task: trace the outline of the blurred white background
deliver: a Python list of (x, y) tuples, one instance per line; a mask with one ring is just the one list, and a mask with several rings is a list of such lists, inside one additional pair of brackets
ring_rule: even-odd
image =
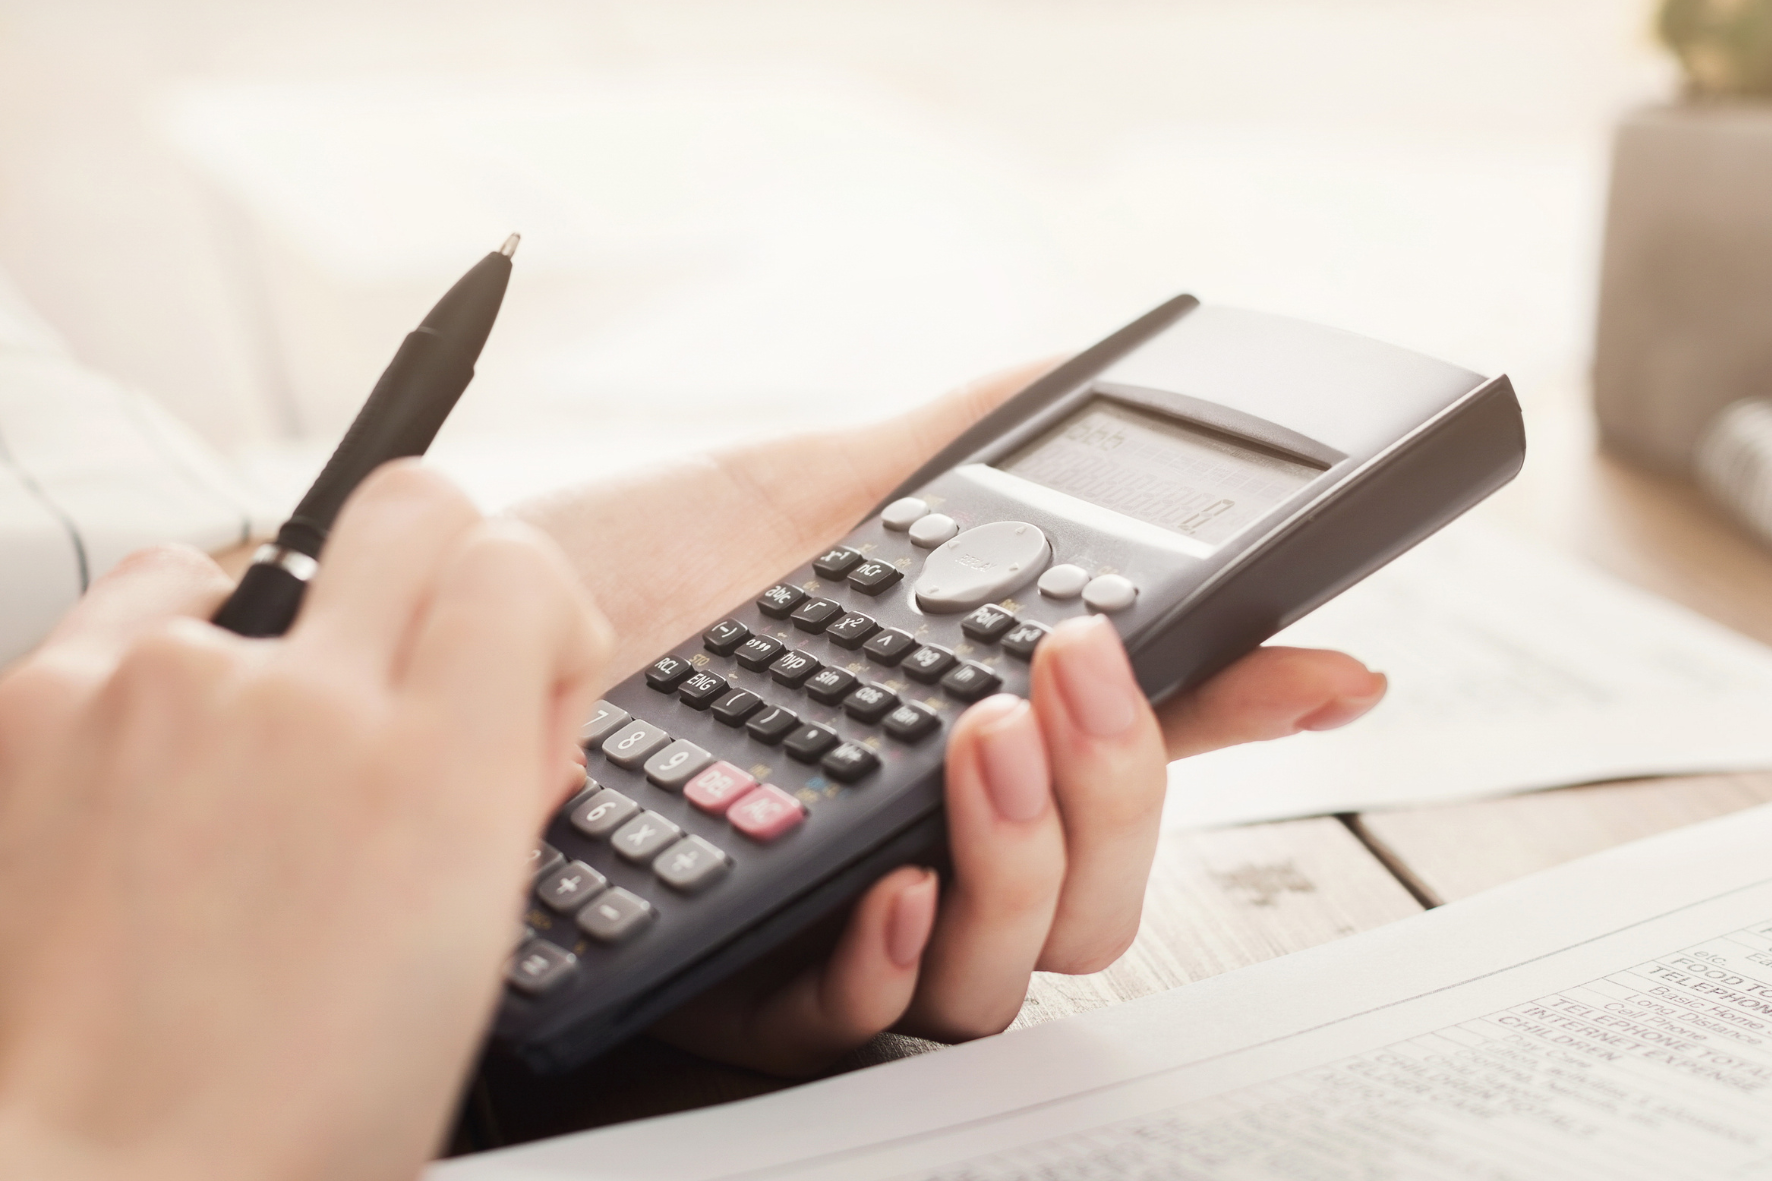
[(1580, 405), (1589, 343), (1609, 127), (1620, 111), (1674, 94), (1674, 69), (1651, 43), (1649, 0), (823, 0), (427, 0), (306, 0), (298, 5), (191, 0), (0, 0), (0, 264), (86, 361), (142, 387), (285, 494), (305, 482), (406, 331), (453, 278), (513, 228), (525, 233), (511, 294), (476, 381), (434, 453), (490, 507), (527, 491), (721, 438), (877, 416), (988, 370), (1080, 347), (1177, 291), (1339, 325), (1515, 379), (1532, 416)]

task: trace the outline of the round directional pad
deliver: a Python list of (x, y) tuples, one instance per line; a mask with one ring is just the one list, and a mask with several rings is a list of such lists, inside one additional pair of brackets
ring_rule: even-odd
[(914, 589), (919, 606), (928, 612), (943, 613), (965, 611), (1007, 595), (1038, 576), (1050, 560), (1050, 548), (1041, 529), (1025, 522), (1004, 521), (990, 523), (965, 531), (930, 552)]

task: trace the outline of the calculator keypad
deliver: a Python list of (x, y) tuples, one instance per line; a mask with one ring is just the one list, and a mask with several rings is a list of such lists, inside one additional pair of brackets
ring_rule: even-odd
[[(540, 843), (531, 858), (537, 906), (506, 975), (512, 989), (536, 997), (573, 979), (592, 945), (620, 945), (684, 906), (700, 906), (746, 872), (742, 850), (781, 841), (814, 821), (819, 801), (842, 792), (866, 792), (894, 757), (941, 734), (944, 722), (943, 696), (958, 707), (1002, 688), (995, 652), (1026, 662), (1050, 629), (1039, 621), (1017, 619), (1014, 603), (981, 605), (963, 616), (932, 617), (916, 631), (884, 626), (872, 611), (893, 612), (888, 594), (906, 577), (901, 558), (866, 547), (835, 546), (813, 562), (817, 581), (777, 583), (754, 600), (761, 619), (741, 613), (707, 628), (693, 657), (667, 653), (643, 670), (656, 707), (623, 698), (640, 713), (600, 700), (579, 733), (584, 746), (635, 777), (618, 791), (587, 778), (587, 788), (563, 810), (569, 836), (594, 842), (589, 853), (565, 841), (567, 853)], [(561, 948), (546, 915), (565, 916), (587, 940)], [(872, 597), (880, 607), (855, 611), (859, 596)], [(917, 519), (945, 527), (946, 518), (929, 513)], [(786, 788), (764, 781), (778, 774), (793, 780)], [(620, 859), (599, 861), (599, 846)]]

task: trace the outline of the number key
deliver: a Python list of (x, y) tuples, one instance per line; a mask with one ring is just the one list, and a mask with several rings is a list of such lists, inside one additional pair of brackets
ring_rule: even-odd
[(595, 748), (601, 741), (630, 720), (631, 714), (605, 700), (599, 700), (593, 707), (590, 718), (580, 727), (579, 743), (586, 748)]
[(669, 791), (679, 791), (688, 780), (713, 761), (713, 756), (707, 751), (685, 740), (678, 739), (650, 758), (644, 765), (645, 775), (654, 784)]
[(605, 740), (601, 750), (612, 763), (629, 770), (633, 770), (670, 741), (669, 735), (662, 729), (635, 718), (628, 725)]
[(637, 803), (619, 792), (604, 789), (578, 805), (569, 815), (569, 821), (576, 830), (589, 837), (601, 839), (632, 817), (639, 809)]

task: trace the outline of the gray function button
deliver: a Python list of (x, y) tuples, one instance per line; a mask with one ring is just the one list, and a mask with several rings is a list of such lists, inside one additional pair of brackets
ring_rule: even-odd
[(542, 940), (534, 940), (521, 947), (508, 964), (506, 974), (507, 981), (513, 988), (530, 995), (538, 995), (549, 991), (571, 974), (576, 960), (571, 954), (552, 944)]
[(602, 752), (612, 763), (629, 770), (633, 770), (670, 741), (669, 735), (661, 729), (643, 721), (636, 719), (604, 741)]
[(909, 536), (914, 545), (924, 548), (934, 548), (958, 535), (959, 529), (954, 519), (944, 514), (932, 513), (916, 521), (909, 529)]
[(621, 887), (606, 890), (581, 911), (577, 918), (578, 927), (591, 937), (605, 943), (616, 943), (628, 938), (653, 920), (655, 916), (652, 906), (643, 899)]
[(607, 886), (607, 879), (598, 871), (581, 861), (573, 861), (547, 875), (536, 887), (537, 897), (551, 909), (564, 914), (574, 913), (593, 897)]
[(723, 877), (730, 866), (730, 860), (724, 852), (701, 837), (689, 836), (666, 850), (655, 859), (652, 867), (657, 876), (674, 888), (687, 893), (699, 891)]
[(907, 530), (917, 521), (929, 513), (929, 506), (924, 500), (914, 497), (905, 497), (891, 503), (881, 513), (882, 524), (888, 529), (901, 532)]
[(666, 846), (672, 843), (681, 835), (681, 831), (674, 823), (654, 812), (646, 811), (630, 820), (617, 831), (611, 839), (611, 844), (621, 856), (636, 862), (647, 862)]
[(631, 715), (626, 711), (605, 700), (599, 700), (593, 707), (590, 717), (580, 728), (579, 737), (580, 744), (588, 748), (594, 748), (628, 721)]
[(1050, 568), (1039, 579), (1038, 588), (1041, 593), (1050, 598), (1061, 600), (1073, 599), (1080, 595), (1090, 580), (1090, 576), (1084, 568), (1071, 564), (1060, 564)]
[(1083, 591), (1084, 602), (1090, 607), (1100, 612), (1116, 612), (1129, 607), (1135, 602), (1138, 592), (1137, 587), (1128, 579), (1120, 575), (1110, 574), (1100, 576), (1090, 581)]
[(647, 760), (644, 766), (645, 775), (654, 784), (669, 791), (680, 791), (687, 781), (713, 761), (713, 756), (707, 751), (685, 740), (678, 739)]
[(1039, 527), (1023, 522), (1006, 521), (990, 523), (970, 529), (932, 551), (914, 588), (919, 606), (930, 612), (943, 613), (969, 610), (986, 602), (1006, 596), (1038, 575), (1049, 561), (1049, 547)]
[(569, 823), (578, 831), (592, 838), (604, 838), (638, 811), (638, 803), (614, 790), (604, 789), (576, 806), (569, 815)]

